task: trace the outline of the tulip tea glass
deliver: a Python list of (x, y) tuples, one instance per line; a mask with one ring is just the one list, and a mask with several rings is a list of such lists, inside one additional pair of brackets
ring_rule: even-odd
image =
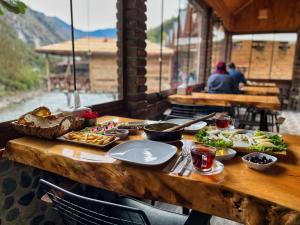
[(207, 172), (211, 170), (214, 162), (216, 152), (216, 148), (210, 146), (204, 145), (196, 145), (192, 147), (191, 152), (192, 160), (194, 167), (198, 170), (203, 172)]

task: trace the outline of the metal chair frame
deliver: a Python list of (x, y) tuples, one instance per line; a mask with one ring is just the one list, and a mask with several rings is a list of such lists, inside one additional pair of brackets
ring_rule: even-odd
[[(66, 224), (96, 225), (151, 225), (149, 220), (146, 215), (142, 210), (109, 202), (94, 199), (86, 197), (70, 192), (51, 183), (42, 179), (39, 182), (42, 188), (48, 189), (46, 192), (50, 199), (51, 199), (52, 207), (57, 210), (63, 219)], [(112, 210), (117, 210), (120, 212), (125, 212), (128, 216), (128, 218), (115, 217), (111, 214)], [(100, 211), (96, 211), (83, 207), (89, 204), (99, 207)], [(132, 220), (132, 217), (135, 217), (138, 216), (140, 222), (136, 222)], [(72, 201), (66, 199), (68, 198), (72, 199)], [(83, 204), (78, 204), (81, 202)]]

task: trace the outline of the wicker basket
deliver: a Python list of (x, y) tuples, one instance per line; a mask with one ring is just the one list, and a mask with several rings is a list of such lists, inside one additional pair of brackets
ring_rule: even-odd
[[(46, 128), (37, 127), (28, 125), (22, 125), (15, 121), (11, 123), (14, 129), (21, 134), (31, 136), (49, 139), (53, 139), (57, 137), (61, 136), (72, 130), (76, 129), (76, 125), (77, 127), (78, 125), (74, 117), (70, 116), (66, 116), (58, 125), (52, 127)], [(69, 120), (70, 124), (69, 128), (64, 128), (63, 123), (67, 121), (65, 120)]]

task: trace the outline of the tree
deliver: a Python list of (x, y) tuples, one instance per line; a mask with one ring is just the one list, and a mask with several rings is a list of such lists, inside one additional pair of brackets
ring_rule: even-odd
[(17, 0), (0, 0), (0, 15), (3, 15), (4, 9), (17, 14), (24, 14), (26, 11), (27, 6), (22, 2)]

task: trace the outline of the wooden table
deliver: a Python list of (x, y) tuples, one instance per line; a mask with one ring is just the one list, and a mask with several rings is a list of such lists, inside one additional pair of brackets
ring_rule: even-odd
[(280, 94), (280, 90), (279, 88), (275, 86), (276, 87), (271, 87), (253, 86), (243, 86), (241, 90), (244, 94), (251, 95), (278, 95)]
[[(29, 137), (25, 137), (9, 141), (3, 156), (8, 159), (67, 177), (78, 182), (109, 190), (127, 195), (148, 199), (157, 200), (182, 206), (229, 219), (249, 225), (268, 225), (285, 224), (288, 220), (290, 225), (300, 224), (300, 136), (285, 135), (284, 139), (289, 145), (288, 157), (279, 160), (274, 167), (265, 172), (258, 172), (248, 168), (237, 155), (232, 161), (224, 162), (225, 168), (222, 174), (211, 176), (203, 176), (196, 172), (188, 176), (179, 176), (164, 170), (170, 162), (164, 165), (156, 167), (142, 167), (127, 164), (111, 158), (106, 155), (106, 150), (61, 142), (45, 140)], [(99, 161), (89, 161), (83, 159), (85, 154), (93, 154)], [(99, 121), (106, 121), (114, 118), (107, 116), (99, 118)], [(140, 135), (130, 136), (130, 140), (144, 138)], [(185, 135), (184, 139), (194, 140), (193, 136)], [(122, 121), (133, 121), (132, 119), (118, 118)]]
[(275, 87), (277, 86), (276, 83), (268, 82), (254, 82), (251, 81), (247, 82), (247, 85), (254, 86), (269, 87)]
[(266, 96), (254, 95), (232, 94), (215, 94), (209, 93), (193, 92), (192, 95), (179, 95), (177, 94), (169, 96), (169, 99), (172, 101), (185, 104), (201, 105), (216, 106), (229, 107), (236, 104), (241, 104), (245, 105), (254, 106), (257, 108), (275, 110), (280, 110), (280, 102), (278, 96)]
[(169, 100), (173, 102), (178, 103), (192, 105), (213, 106), (230, 107), (234, 105), (253, 106), (260, 110), (261, 114), (260, 125), (260, 130), (268, 130), (268, 127), (266, 115), (266, 110), (280, 110), (280, 101), (278, 96), (270, 96), (254, 95), (232, 94), (215, 94), (209, 93), (193, 92), (192, 95), (179, 95), (177, 94), (169, 96)]

